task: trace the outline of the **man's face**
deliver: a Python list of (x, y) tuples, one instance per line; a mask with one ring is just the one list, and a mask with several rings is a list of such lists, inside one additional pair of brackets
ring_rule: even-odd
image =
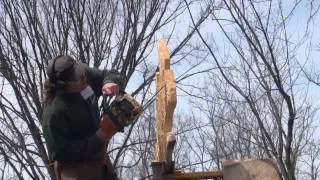
[(66, 84), (66, 88), (67, 92), (74, 93), (78, 93), (80, 92), (88, 86), (87, 79), (88, 78), (84, 75), (77, 81), (67, 81)]

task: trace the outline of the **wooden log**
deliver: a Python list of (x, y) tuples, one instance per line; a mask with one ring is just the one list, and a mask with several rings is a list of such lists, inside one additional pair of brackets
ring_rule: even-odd
[(183, 180), (200, 179), (214, 179), (219, 178), (220, 180), (223, 176), (223, 175), (222, 171), (216, 171), (200, 172), (191, 172), (183, 173), (178, 171), (176, 172), (175, 172), (174, 176), (176, 180), (180, 180), (179, 179)]
[(176, 106), (177, 101), (176, 96), (176, 85), (174, 77), (173, 72), (172, 70), (165, 70), (164, 72), (166, 88), (166, 93), (164, 98), (166, 99), (165, 119), (164, 130), (167, 133), (172, 131), (172, 127), (174, 111)]
[(160, 70), (170, 69), (170, 57), (168, 49), (166, 44), (167, 44), (165, 40), (164, 39), (160, 39), (162, 40), (159, 40), (157, 45), (158, 53), (159, 58)]
[(168, 49), (166, 45), (166, 40), (159, 40), (158, 43), (159, 66), (159, 70), (156, 75), (156, 88), (157, 92), (156, 103), (156, 119), (157, 117), (156, 124), (157, 132), (156, 157), (155, 161), (166, 161), (166, 145), (167, 143), (166, 138), (166, 134), (172, 131), (172, 126), (174, 110), (176, 106), (177, 99), (176, 98), (176, 86), (174, 77), (173, 72), (170, 68), (170, 57)]
[(154, 173), (154, 179), (160, 179), (166, 177), (165, 179), (170, 179), (170, 172), (173, 173), (174, 165), (172, 158), (172, 154), (174, 149), (175, 141), (175, 137), (172, 131), (173, 120), (174, 110), (176, 106), (177, 101), (176, 94), (176, 85), (173, 72), (170, 68), (170, 57), (168, 49), (165, 40), (159, 40), (157, 45), (159, 64), (158, 71), (156, 74), (156, 93), (157, 91), (156, 100), (156, 136), (157, 140), (155, 154), (155, 159), (152, 164), (152, 166)]
[(233, 179), (242, 180), (279, 180), (281, 179), (276, 165), (274, 162), (268, 159), (248, 159), (246, 160), (229, 160), (225, 161), (222, 163), (223, 167), (223, 179), (226, 180), (235, 180)]

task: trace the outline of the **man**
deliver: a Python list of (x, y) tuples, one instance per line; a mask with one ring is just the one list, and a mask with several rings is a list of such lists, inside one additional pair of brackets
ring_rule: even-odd
[(77, 62), (71, 57), (67, 55), (57, 57), (50, 62), (47, 68), (48, 79), (45, 85), (45, 89), (46, 103), (43, 114), (43, 131), (51, 161), (53, 161), (57, 180), (88, 180), (117, 179), (112, 167), (109, 157), (105, 155), (106, 142), (119, 130), (114, 123), (115, 119), (111, 119), (106, 113), (100, 118), (98, 104), (98, 99), (101, 95), (108, 96), (113, 96), (119, 94), (119, 88), (122, 88), (124, 82), (122, 77), (116, 71), (98, 70)]

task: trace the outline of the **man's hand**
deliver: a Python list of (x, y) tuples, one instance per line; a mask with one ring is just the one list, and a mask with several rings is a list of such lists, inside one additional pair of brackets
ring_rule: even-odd
[(119, 85), (115, 83), (107, 83), (103, 85), (102, 91), (103, 95), (107, 96), (111, 96), (119, 94)]

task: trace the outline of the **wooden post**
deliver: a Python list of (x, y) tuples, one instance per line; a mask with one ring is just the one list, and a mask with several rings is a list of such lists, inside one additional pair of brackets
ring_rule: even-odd
[(175, 145), (176, 139), (172, 130), (174, 109), (175, 109), (177, 101), (176, 94), (176, 85), (174, 76), (173, 72), (170, 68), (170, 57), (168, 49), (165, 40), (159, 40), (157, 44), (159, 59), (159, 64), (158, 71), (156, 74), (156, 93), (157, 91), (156, 100), (156, 136), (157, 140), (155, 152), (155, 158), (151, 165), (153, 173), (153, 179), (156, 180), (187, 179), (208, 178), (222, 178), (222, 171), (203, 172), (199, 172), (183, 173), (175, 170), (174, 166), (174, 162), (172, 159), (172, 155)]
[(173, 72), (170, 68), (170, 57), (166, 42), (164, 39), (158, 41), (157, 45), (158, 51), (159, 64), (158, 71), (156, 74), (156, 90), (157, 94), (156, 99), (156, 135), (157, 141), (156, 146), (155, 159), (152, 165), (154, 175), (154, 179), (165, 179), (164, 177), (166, 173), (172, 173), (174, 167), (174, 163), (172, 161), (172, 153), (174, 148), (175, 142), (175, 138), (174, 133), (172, 133), (173, 116), (177, 101), (176, 96), (176, 86)]

